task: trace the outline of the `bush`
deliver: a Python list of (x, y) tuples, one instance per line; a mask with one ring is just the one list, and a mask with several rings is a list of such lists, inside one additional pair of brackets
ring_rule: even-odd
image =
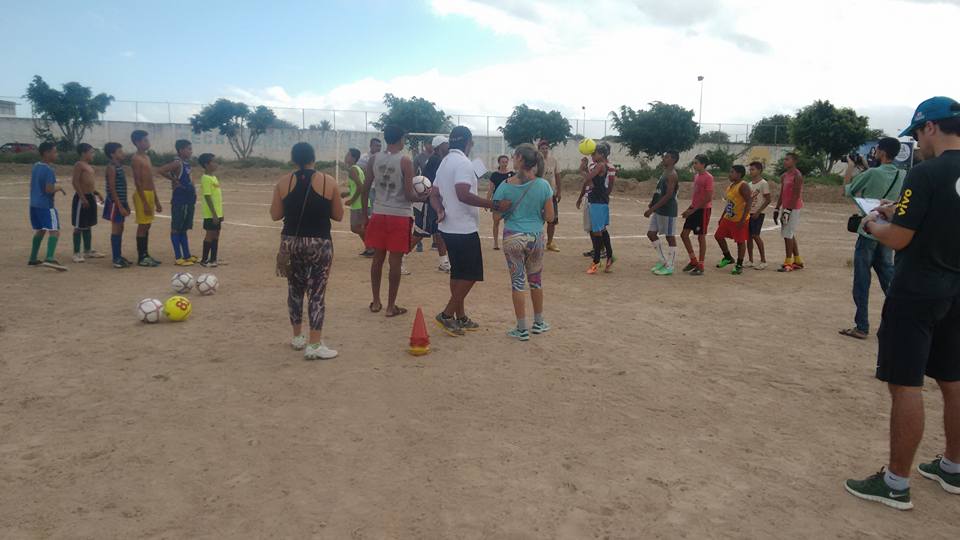
[(733, 165), (736, 159), (736, 155), (729, 152), (724, 148), (718, 146), (718, 148), (706, 151), (705, 154), (708, 160), (708, 165), (710, 166), (711, 172), (727, 173)]
[(34, 163), (40, 160), (39, 154), (34, 152), (23, 152), (21, 153), (0, 153), (0, 163), (7, 163), (30, 164)]
[[(824, 161), (824, 157), (818, 154), (814, 155), (800, 154), (797, 163), (797, 167), (804, 176), (817, 176), (822, 174), (822, 169)], [(781, 158), (777, 162), (774, 170), (777, 176), (781, 175), (785, 172), (785, 168), (783, 164), (785, 158)]]
[(287, 168), (291, 166), (290, 162), (261, 157), (248, 157), (246, 158), (230, 162), (234, 167), (242, 169), (249, 168)]
[[(618, 168), (617, 173), (617, 178), (630, 179), (640, 182), (651, 180), (658, 180), (664, 170), (659, 165), (653, 168), (643, 162), (638, 168)], [(676, 168), (680, 182), (690, 182), (693, 178), (693, 173), (690, 169), (684, 168)]]

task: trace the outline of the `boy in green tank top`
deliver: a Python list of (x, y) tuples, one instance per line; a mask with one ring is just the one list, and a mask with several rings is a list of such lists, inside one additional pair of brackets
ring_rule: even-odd
[[(364, 216), (361, 197), (362, 193), (362, 187), (365, 181), (365, 174), (363, 170), (357, 163), (361, 156), (359, 149), (350, 147), (344, 159), (348, 172), (348, 190), (341, 192), (341, 197), (345, 199), (344, 205), (350, 209), (350, 224), (351, 232), (357, 235), (363, 242), (364, 238)], [(367, 256), (367, 251), (365, 248), (361, 255)]]

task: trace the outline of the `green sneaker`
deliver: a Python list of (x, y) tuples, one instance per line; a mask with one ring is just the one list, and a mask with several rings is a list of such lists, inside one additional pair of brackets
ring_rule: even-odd
[(655, 271), (654, 272), (655, 275), (662, 276), (669, 276), (673, 274), (674, 272), (673, 268), (672, 268), (665, 266), (661, 266), (659, 270)]
[(741, 265), (736, 265), (734, 269), (731, 272), (732, 275), (741, 275), (743, 272), (743, 266)]
[(884, 470), (881, 471), (863, 480), (846, 480), (845, 485), (846, 490), (851, 494), (862, 499), (880, 503), (899, 510), (909, 510), (913, 508), (909, 488), (905, 490), (893, 490), (886, 483), (884, 479)]
[(525, 329), (521, 330), (515, 327), (506, 333), (510, 337), (516, 338), (520, 341), (529, 341), (530, 338), (529, 331)]
[(665, 267), (664, 263), (660, 262), (658, 262), (651, 270), (652, 273), (657, 274), (657, 272), (661, 270)]
[(954, 494), (960, 494), (960, 473), (949, 473), (943, 470), (940, 466), (942, 456), (937, 456), (937, 458), (928, 463), (922, 463), (918, 465), (918, 471), (924, 477), (938, 482), (943, 489), (949, 493)]
[(717, 263), (716, 267), (719, 268), (724, 268), (729, 265), (733, 263), (734, 263), (734, 259), (733, 259), (729, 257), (725, 256)]

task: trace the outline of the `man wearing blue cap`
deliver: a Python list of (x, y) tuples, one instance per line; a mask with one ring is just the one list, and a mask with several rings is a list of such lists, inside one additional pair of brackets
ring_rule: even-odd
[(947, 493), (960, 494), (960, 239), (960, 103), (945, 97), (936, 97), (919, 104), (910, 125), (900, 136), (912, 135), (917, 141), (923, 161), (908, 173), (898, 202), (884, 206), (864, 219), (864, 231), (897, 252), (893, 281), (888, 290), (878, 334), (879, 346), (876, 377), (888, 384), (892, 400), (890, 424), (890, 460), (886, 469), (863, 480), (846, 480), (846, 490), (858, 497), (902, 510), (912, 509), (908, 477), (923, 434), (924, 416), (922, 392), (925, 375), (936, 380), (943, 395), (946, 447), (942, 455), (917, 467), (920, 475), (937, 482)]

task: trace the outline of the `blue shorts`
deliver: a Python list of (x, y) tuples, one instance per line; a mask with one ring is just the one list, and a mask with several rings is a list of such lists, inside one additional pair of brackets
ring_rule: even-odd
[[(104, 208), (102, 218), (112, 223), (124, 223), (125, 217), (119, 210), (119, 205), (115, 202), (107, 198), (104, 203)], [(129, 211), (128, 205), (124, 203), (123, 207)]]
[(56, 208), (42, 208), (30, 207), (30, 220), (33, 231), (60, 231), (60, 226), (59, 217)]
[(600, 203), (590, 203), (589, 208), (591, 231), (596, 233), (604, 230), (609, 224), (609, 205)]

